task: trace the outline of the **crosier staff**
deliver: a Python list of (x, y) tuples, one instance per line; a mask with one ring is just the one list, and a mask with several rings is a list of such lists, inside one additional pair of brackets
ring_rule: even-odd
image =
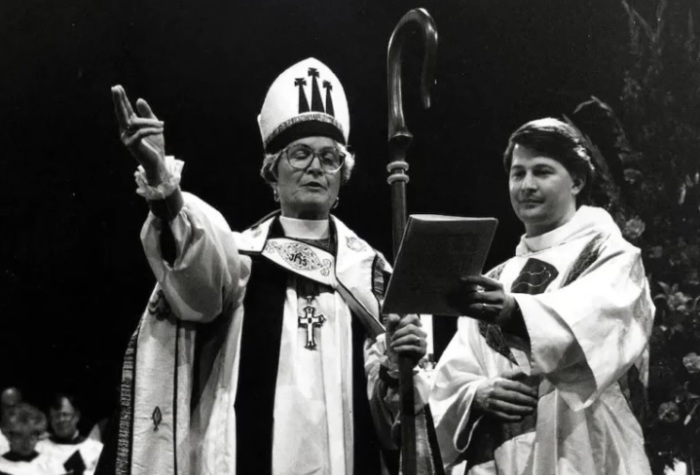
[[(403, 114), (402, 95), (401, 56), (404, 44), (412, 31), (417, 28), (421, 31), (424, 42), (424, 51), (421, 86), (421, 95), (424, 108), (430, 108), (430, 90), (433, 83), (437, 45), (437, 32), (434, 21), (425, 9), (413, 9), (405, 14), (398, 23), (389, 40), (387, 61), (388, 111), (389, 115), (388, 130), (389, 153), (388, 176), (387, 181), (391, 188), (393, 247), (393, 254), (395, 260), (406, 224), (406, 184), (409, 180), (406, 153), (413, 136), (407, 128)], [(399, 359), (401, 410), (401, 462), (403, 475), (415, 475), (417, 469), (413, 382), (413, 364), (406, 356)]]

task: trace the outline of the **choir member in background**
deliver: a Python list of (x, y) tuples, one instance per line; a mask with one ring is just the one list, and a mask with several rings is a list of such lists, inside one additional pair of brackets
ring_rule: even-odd
[(7, 414), (2, 423), (2, 430), (9, 443), (9, 450), (0, 455), (0, 474), (13, 475), (57, 475), (67, 473), (63, 468), (52, 464), (46, 455), (37, 451), (37, 444), (41, 435), (46, 429), (46, 417), (39, 409), (21, 401), (7, 411)]
[[(122, 86), (111, 89), (122, 140), (140, 166), (136, 174), (139, 194), (148, 200), (151, 211), (141, 232), (142, 243), (157, 284), (127, 353), (115, 471), (119, 474), (163, 473), (224, 475), (239, 474), (380, 474), (383, 462), (396, 466), (396, 444), (391, 432), (398, 412), (397, 357), (402, 354), (417, 363), (426, 352), (425, 336), (417, 316), (380, 318), (380, 305), (390, 269), (382, 255), (330, 213), (338, 205), (340, 189), (350, 178), (356, 159), (348, 149), (349, 113), (344, 90), (336, 75), (322, 62), (310, 57), (288, 68), (270, 86), (258, 119), (264, 150), (261, 172), (279, 209), (242, 233), (232, 231), (221, 214), (196, 196), (181, 191), (179, 186), (183, 163), (165, 154), (163, 124), (141, 98), (133, 108)], [(427, 401), (429, 387), (419, 373), (415, 379), (419, 413)], [(245, 186), (251, 177), (233, 176), (231, 186)], [(221, 153), (222, 160), (245, 160), (249, 157), (228, 156), (234, 149)]]
[(74, 396), (60, 392), (53, 397), (49, 407), (49, 419), (51, 434), (47, 439), (40, 441), (37, 445), (37, 450), (48, 457), (52, 466), (62, 466), (68, 471), (80, 472), (86, 475), (93, 475), (103, 446), (102, 443), (81, 435), (78, 429), (81, 413)]
[(655, 313), (639, 249), (627, 242), (605, 209), (583, 205), (594, 175), (590, 147), (577, 129), (557, 119), (547, 118), (526, 123), (512, 134), (504, 155), (512, 207), (526, 230), (513, 257), (484, 276), (462, 278), (453, 300), (469, 318), (460, 318), (457, 332), (437, 366), (430, 402), (435, 418), (441, 452), (448, 468), (466, 461), (466, 474), (614, 474), (641, 475), (650, 473), (641, 427), (634, 415), (632, 403), (642, 400), (647, 374), (648, 342)]
[(0, 455), (6, 453), (9, 449), (9, 444), (2, 430), (4, 423), (12, 408), (22, 401), (22, 395), (20, 390), (15, 387), (7, 387), (0, 394)]

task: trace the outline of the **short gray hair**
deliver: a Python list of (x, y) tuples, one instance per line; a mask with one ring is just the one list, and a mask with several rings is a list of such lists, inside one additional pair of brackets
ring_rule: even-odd
[[(273, 154), (267, 153), (264, 155), (263, 162), (260, 172), (261, 176), (266, 183), (270, 185), (277, 182), (277, 177), (275, 171), (277, 165), (285, 149)], [(355, 165), (355, 155), (349, 150), (348, 146), (336, 142), (336, 145), (340, 151), (345, 157), (343, 165), (340, 171), (341, 175), (341, 184), (348, 183)]]

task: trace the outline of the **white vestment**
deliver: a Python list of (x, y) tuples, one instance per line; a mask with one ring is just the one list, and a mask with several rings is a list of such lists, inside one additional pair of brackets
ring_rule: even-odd
[(89, 438), (85, 439), (81, 438), (74, 443), (58, 443), (53, 441), (49, 438), (38, 442), (36, 448), (37, 451), (48, 459), (50, 466), (63, 468), (65, 462), (78, 451), (86, 467), (84, 475), (93, 475), (103, 446), (101, 442)]
[[(242, 233), (231, 232), (222, 215), (192, 194), (184, 194), (186, 204), (170, 224), (178, 254), (171, 266), (161, 255), (161, 221), (151, 214), (144, 225), (141, 237), (146, 254), (158, 284), (137, 332), (133, 353), (134, 367), (125, 362), (124, 380), (133, 384), (131, 395), (122, 390), (122, 408), (130, 406), (131, 411), (122, 410), (117, 465), (118, 474), (182, 473), (208, 475), (235, 475), (237, 439), (246, 435), (237, 433), (236, 399), (238, 387), (246, 289), (252, 273), (256, 273), (250, 255), (258, 255), (290, 272), (284, 303), (279, 361), (274, 402), (273, 474), (311, 473), (345, 475), (353, 474), (353, 411), (351, 367), (351, 312), (361, 319), (368, 336), (364, 346), (366, 391), (382, 444), (391, 447), (391, 426), (398, 410), (398, 391), (392, 389), (379, 378), (380, 365), (387, 364), (385, 339), (379, 319), (379, 300), (373, 288), (377, 275), (390, 270), (383, 257), (338, 220), (331, 216), (337, 244), (336, 256), (291, 237), (324, 238), (326, 231), (282, 221), (286, 237), (267, 239), (274, 217)], [(312, 329), (318, 349), (306, 349), (308, 331), (298, 321), (308, 303), (305, 295), (298, 295), (294, 281), (301, 276), (331, 289), (313, 298), (314, 311), (327, 319), (320, 327)], [(195, 355), (196, 325), (216, 320), (220, 326), (216, 344), (205, 343)], [(427, 384), (420, 374), (416, 376), (417, 404), (427, 400)], [(192, 368), (202, 367), (201, 361), (208, 361), (199, 373)], [(192, 387), (199, 387), (195, 403)]]
[[(457, 333), (440, 359), (430, 400), (443, 459), (448, 467), (466, 460), (469, 474), (521, 474), (642, 475), (650, 473), (641, 428), (632, 412), (627, 396), (645, 386), (648, 369), (648, 340), (652, 327), (654, 311), (639, 249), (626, 242), (609, 214), (600, 208), (582, 206), (568, 223), (548, 233), (532, 238), (522, 237), (515, 256), (491, 272), (517, 300), (529, 337), (529, 344), (474, 319), (460, 318)], [(471, 411), (476, 391), (482, 382), (512, 370), (522, 371), (532, 386), (539, 388), (539, 400), (535, 414), (517, 423), (504, 423)]]
[(6, 458), (5, 455), (0, 456), (0, 474), (15, 475), (61, 475), (66, 472), (60, 467), (53, 465), (44, 454), (39, 453), (37, 456), (30, 461), (17, 461)]
[(7, 439), (1, 431), (0, 434), (0, 455), (1, 455), (9, 451), (9, 443)]

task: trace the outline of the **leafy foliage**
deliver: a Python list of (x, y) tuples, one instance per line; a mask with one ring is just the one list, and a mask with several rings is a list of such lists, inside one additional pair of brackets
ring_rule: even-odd
[(648, 453), (655, 473), (663, 473), (664, 466), (672, 466), (674, 459), (685, 460), (692, 474), (700, 464), (700, 325), (700, 115), (700, 43), (696, 31), (692, 2), (655, 0), (654, 13), (642, 13), (643, 5), (633, 6), (629, 0), (620, 0), (627, 14), (629, 30), (629, 64), (625, 71), (619, 120), (610, 106), (594, 97), (578, 106), (572, 115), (573, 121), (595, 138), (594, 161), (601, 177), (595, 199), (613, 214), (627, 239), (641, 247), (657, 310), (651, 342), (649, 409), (645, 427)]

